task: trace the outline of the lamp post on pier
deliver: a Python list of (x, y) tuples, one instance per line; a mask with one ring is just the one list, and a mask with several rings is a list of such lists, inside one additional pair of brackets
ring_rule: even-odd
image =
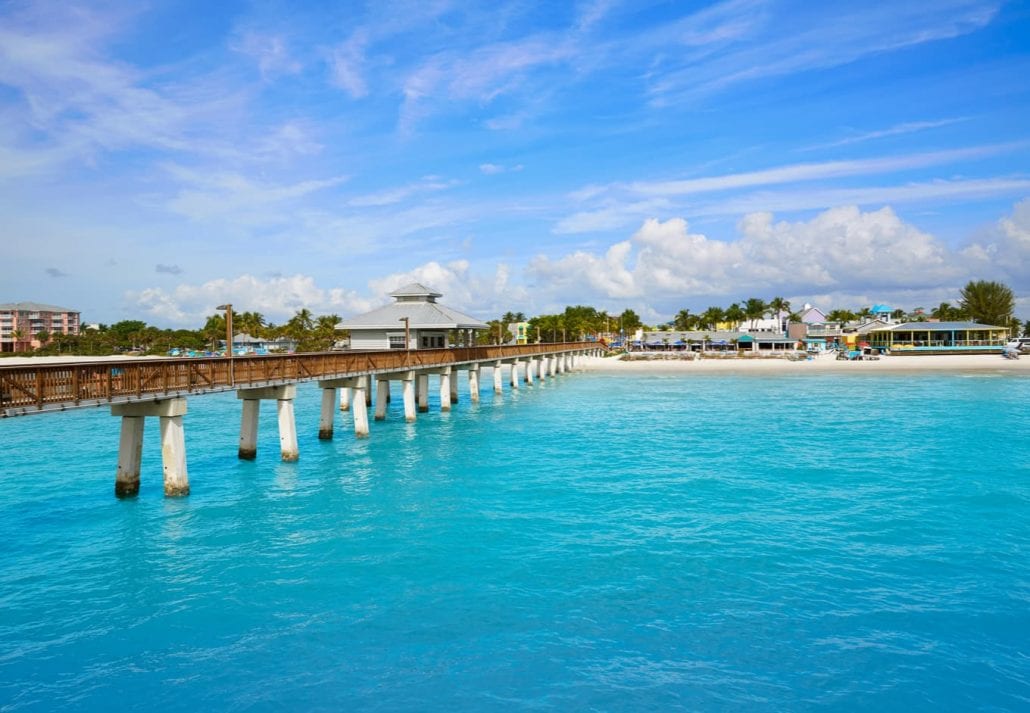
[(405, 328), (405, 347), (406, 357), (405, 362), (406, 364), (410, 363), (410, 317), (403, 317), (398, 320), (404, 322)]
[(225, 311), (226, 315), (225, 319), (226, 325), (226, 355), (229, 360), (229, 385), (234, 386), (233, 337), (233, 330), (232, 319), (233, 315), (231, 302), (217, 306), (216, 309)]

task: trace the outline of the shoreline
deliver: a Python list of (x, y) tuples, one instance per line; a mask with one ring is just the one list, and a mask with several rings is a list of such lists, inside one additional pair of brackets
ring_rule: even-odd
[(813, 373), (826, 374), (865, 374), (970, 373), (1030, 375), (1030, 355), (1017, 360), (1006, 359), (999, 355), (958, 355), (884, 356), (875, 361), (851, 361), (837, 360), (833, 354), (823, 354), (808, 360), (797, 361), (775, 358), (715, 358), (692, 360), (643, 360), (623, 361), (615, 357), (577, 357), (577, 368), (587, 372), (610, 374), (649, 374), (682, 375), (727, 374), (752, 374), (787, 375)]

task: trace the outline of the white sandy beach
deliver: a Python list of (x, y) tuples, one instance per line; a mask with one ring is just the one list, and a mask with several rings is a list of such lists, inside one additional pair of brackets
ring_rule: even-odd
[(614, 357), (584, 357), (576, 362), (584, 371), (608, 373), (716, 374), (723, 373), (758, 374), (765, 373), (774, 374), (835, 373), (845, 374), (953, 372), (1006, 373), (1030, 375), (1030, 355), (1016, 360), (1006, 359), (998, 355), (884, 356), (874, 361), (838, 361), (833, 354), (824, 354), (805, 361), (792, 361), (781, 358), (707, 358), (696, 360), (654, 360), (624, 361)]

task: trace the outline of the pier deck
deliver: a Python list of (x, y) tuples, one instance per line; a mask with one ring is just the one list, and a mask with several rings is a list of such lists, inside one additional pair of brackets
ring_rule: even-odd
[(0, 366), (0, 418), (28, 415), (115, 404), (141, 402), (254, 387), (275, 386), (318, 380), (352, 377), (447, 366), (461, 368), (473, 364), (528, 357), (582, 352), (599, 348), (591, 342), (564, 343), (364, 352), (332, 352), (261, 356), (194, 358), (151, 358), (30, 365)]

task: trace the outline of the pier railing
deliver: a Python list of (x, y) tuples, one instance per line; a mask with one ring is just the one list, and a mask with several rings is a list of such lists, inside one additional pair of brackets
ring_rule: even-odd
[(0, 417), (118, 402), (135, 401), (169, 395), (223, 391), (241, 387), (288, 383), (415, 369), (421, 369), (538, 355), (572, 352), (598, 348), (593, 341), (503, 346), (483, 346), (447, 349), (307, 353), (301, 354), (199, 358), (153, 358), (6, 366), (0, 360)]

